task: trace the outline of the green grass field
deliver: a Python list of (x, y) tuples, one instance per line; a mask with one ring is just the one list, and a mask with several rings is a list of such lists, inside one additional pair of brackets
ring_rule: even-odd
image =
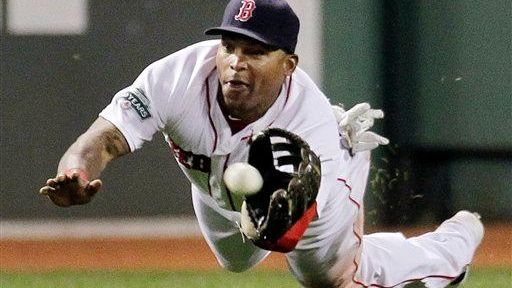
[[(192, 271), (172, 272), (64, 272), (42, 273), (0, 273), (0, 288), (84, 288), (88, 287), (103, 288), (167, 288), (171, 287), (190, 288), (194, 287), (221, 288), (254, 288), (293, 287), (299, 287), (288, 272), (282, 271), (273, 272), (263, 271), (253, 271), (237, 274), (223, 271), (207, 272)], [(512, 288), (512, 268), (506, 269), (492, 269), (473, 269), (468, 280), (463, 287), (467, 288)]]

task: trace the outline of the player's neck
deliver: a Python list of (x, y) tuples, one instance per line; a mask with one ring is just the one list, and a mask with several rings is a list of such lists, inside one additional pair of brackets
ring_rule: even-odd
[(256, 119), (251, 121), (246, 119), (242, 119), (237, 117), (231, 116), (225, 103), (222, 94), (220, 87), (217, 94), (217, 100), (218, 102), (224, 117), (229, 125), (229, 126), (231, 130), (232, 134), (236, 134), (238, 132), (242, 130), (249, 124), (253, 122), (258, 119)]
[(234, 120), (238, 121), (242, 123), (246, 126), (251, 123), (256, 121), (265, 115), (267, 111), (271, 108), (279, 96), (281, 91), (276, 92), (275, 97), (271, 99), (267, 99), (267, 101), (260, 101), (257, 107), (245, 112), (247, 113), (242, 113), (239, 111), (232, 111), (225, 101), (222, 93), (222, 89), (219, 87), (217, 94), (217, 101), (227, 121), (228, 120)]

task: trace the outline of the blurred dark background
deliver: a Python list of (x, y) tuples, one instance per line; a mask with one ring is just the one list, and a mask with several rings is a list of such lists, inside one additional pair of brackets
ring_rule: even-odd
[[(372, 224), (407, 224), (440, 220), (460, 209), (477, 210), (488, 219), (510, 221), (512, 217), (512, 99), (511, 1), (506, 0), (475, 1), (319, 1), (323, 20), (320, 24), (322, 51), (312, 51), (322, 56), (320, 85), (333, 102), (343, 102), (347, 108), (358, 102), (366, 101), (385, 110), (387, 118), (375, 128), (391, 139), (392, 144), (376, 151), (367, 196), (367, 219)], [(1, 118), (1, 191), (0, 216), (5, 219), (163, 216), (162, 215), (192, 215), (189, 184), (175, 163), (161, 135), (143, 149), (112, 164), (103, 174), (105, 188), (90, 205), (61, 209), (36, 193), (46, 179), (54, 175), (59, 158), (69, 145), (90, 125), (116, 92), (130, 84), (148, 64), (192, 43), (206, 39), (202, 32), (220, 21), (226, 1), (160, 1), (156, 0), (112, 1), (81, 0), (87, 4), (87, 28), (83, 33), (39, 34), (13, 32), (9, 25), (11, 1), (2, 0), (0, 74)]]

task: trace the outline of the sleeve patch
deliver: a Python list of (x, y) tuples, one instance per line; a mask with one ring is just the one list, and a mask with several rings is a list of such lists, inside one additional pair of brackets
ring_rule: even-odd
[(134, 109), (142, 120), (148, 119), (148, 118), (152, 117), (149, 111), (150, 102), (141, 89), (135, 88), (136, 89), (131, 89), (125, 92), (125, 95), (121, 98), (125, 101), (121, 104), (124, 109), (130, 109), (128, 108)]

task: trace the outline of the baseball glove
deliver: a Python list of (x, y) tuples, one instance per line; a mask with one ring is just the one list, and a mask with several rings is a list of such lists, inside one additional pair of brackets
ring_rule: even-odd
[(305, 141), (293, 133), (277, 128), (270, 128), (254, 136), (251, 141), (248, 162), (260, 172), (264, 181), (263, 187), (257, 194), (246, 197), (241, 209), (242, 215), (241, 232), (259, 247), (268, 250), (286, 252), (293, 250), (305, 231), (309, 223), (316, 215), (316, 201), (321, 179), (321, 171), (320, 160)]

